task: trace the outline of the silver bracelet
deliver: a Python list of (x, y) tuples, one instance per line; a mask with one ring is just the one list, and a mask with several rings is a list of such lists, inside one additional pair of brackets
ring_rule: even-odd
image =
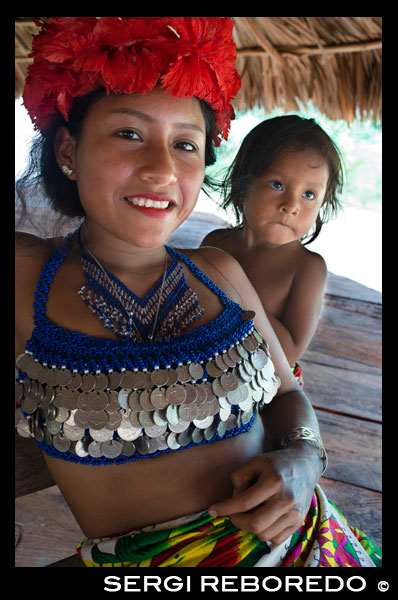
[(325, 472), (328, 465), (328, 460), (326, 451), (321, 438), (318, 433), (314, 430), (308, 427), (294, 427), (291, 431), (284, 439), (281, 444), (282, 448), (286, 447), (291, 443), (297, 440), (306, 440), (313, 443), (314, 448), (316, 448), (319, 453), (322, 462), (323, 468), (321, 475), (322, 477)]

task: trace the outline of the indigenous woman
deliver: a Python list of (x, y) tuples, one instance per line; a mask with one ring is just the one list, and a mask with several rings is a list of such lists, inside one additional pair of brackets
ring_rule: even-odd
[(311, 404), (295, 380), (258, 297), (239, 264), (228, 254), (212, 247), (179, 252), (166, 245), (168, 238), (191, 214), (205, 177), (205, 166), (214, 161), (214, 146), (227, 136), (233, 113), (231, 101), (239, 87), (232, 36), (233, 21), (228, 17), (64, 17), (40, 24), (42, 29), (33, 42), (34, 61), (26, 81), (24, 103), (40, 135), (40, 175), (53, 208), (61, 214), (83, 219), (78, 231), (63, 238), (41, 239), (21, 233), (17, 234), (17, 303), (16, 350), (18, 406), (25, 417), (17, 428), (22, 435), (35, 438), (44, 453), (46, 463), (86, 537), (78, 547), (85, 566), (374, 566), (380, 564), (377, 549), (358, 531), (348, 526), (316, 484), (326, 467), (326, 454)]

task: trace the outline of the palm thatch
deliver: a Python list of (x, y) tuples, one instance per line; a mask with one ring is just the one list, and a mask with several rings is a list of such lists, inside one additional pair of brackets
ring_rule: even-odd
[[(237, 68), (242, 77), (242, 87), (234, 103), (238, 109), (248, 109), (258, 105), (270, 113), (276, 106), (287, 112), (299, 109), (298, 101), (306, 105), (309, 100), (324, 114), (332, 119), (343, 119), (349, 122), (355, 118), (381, 120), (382, 108), (381, 75), (382, 65), (382, 17), (233, 17), (235, 22), (234, 35), (238, 53)], [(32, 35), (37, 29), (33, 21), (39, 17), (17, 17), (15, 31), (15, 98), (21, 95), (28, 66)]]

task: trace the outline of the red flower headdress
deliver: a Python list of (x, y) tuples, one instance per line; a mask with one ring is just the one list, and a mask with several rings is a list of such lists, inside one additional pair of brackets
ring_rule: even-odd
[(235, 68), (236, 49), (232, 39), (233, 20), (229, 17), (54, 17), (49, 23), (38, 21), (42, 29), (33, 39), (31, 56), (35, 57), (27, 75), (23, 97), (25, 106), (37, 130), (43, 131), (50, 126), (60, 112), (66, 121), (74, 99), (102, 87), (115, 94), (147, 93), (157, 84), (176, 97), (195, 96), (206, 101), (214, 111), (217, 131), (214, 141), (218, 147), (223, 136), (227, 140), (230, 123), (234, 116), (231, 100), (240, 88), (240, 78)]

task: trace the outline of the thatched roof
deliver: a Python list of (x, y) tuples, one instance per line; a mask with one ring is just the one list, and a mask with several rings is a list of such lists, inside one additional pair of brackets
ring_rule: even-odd
[[(329, 118), (351, 121), (355, 118), (369, 117), (377, 120), (381, 118), (382, 104), (381, 80), (382, 60), (382, 17), (233, 17), (235, 22), (234, 35), (238, 53), (237, 68), (242, 77), (242, 87), (234, 103), (238, 109), (247, 109), (261, 104), (268, 113), (276, 107), (289, 111), (298, 109), (297, 99), (306, 105), (308, 99)], [(31, 36), (37, 29), (33, 21), (38, 17), (17, 17), (15, 32), (15, 98), (20, 96), (30, 59)]]

